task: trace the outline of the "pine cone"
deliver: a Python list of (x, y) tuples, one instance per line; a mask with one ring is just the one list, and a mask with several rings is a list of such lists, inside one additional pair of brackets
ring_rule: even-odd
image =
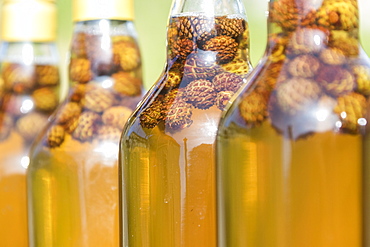
[(182, 78), (182, 77), (179, 71), (175, 70), (177, 71), (169, 71), (168, 76), (165, 83), (164, 87), (166, 90), (170, 90), (176, 88), (178, 88), (181, 82)]
[(33, 98), (36, 109), (46, 112), (50, 112), (56, 109), (57, 106), (59, 102), (59, 97), (54, 90), (48, 87), (44, 87), (36, 90), (32, 93), (32, 98)]
[(181, 59), (186, 59), (187, 56), (196, 49), (196, 45), (193, 41), (186, 38), (180, 38), (182, 39), (177, 39), (172, 42), (171, 41), (170, 47), (169, 47), (172, 53), (171, 57), (174, 58), (174, 57), (178, 57)]
[(296, 57), (291, 61), (289, 62), (288, 66), (288, 70), (290, 74), (294, 77), (298, 77), (309, 78), (314, 77), (317, 73), (320, 67), (320, 62), (315, 56), (309, 55), (301, 55)]
[(308, 110), (311, 105), (315, 103), (322, 93), (320, 87), (316, 83), (316, 82), (309, 79), (301, 78), (292, 78), (283, 83), (279, 84), (276, 88), (276, 94), (277, 102), (281, 110), (289, 115), (293, 115), (300, 111)]
[(268, 44), (270, 48), (270, 52), (268, 56), (268, 59), (272, 62), (276, 63), (277, 62), (284, 61), (286, 58), (286, 48), (290, 40), (290, 36), (279, 34), (270, 34), (268, 38)]
[(358, 133), (359, 127), (359, 119), (365, 118), (367, 102), (365, 97), (363, 95), (356, 93), (350, 93), (350, 94), (339, 97), (337, 101), (337, 105), (334, 109), (334, 112), (341, 118), (342, 124), (341, 129), (348, 132), (353, 133)]
[(113, 88), (116, 92), (121, 94), (125, 96), (136, 96), (141, 95), (142, 91), (142, 84), (141, 79), (134, 77), (131, 73), (127, 72), (122, 72), (122, 71), (112, 75), (112, 77), (115, 81), (113, 87)]
[(81, 101), (83, 107), (89, 110), (100, 113), (112, 106), (114, 103), (114, 95), (108, 90), (101, 88), (94, 88), (94, 89), (87, 91), (84, 98)]
[(236, 17), (237, 18), (230, 18), (227, 16), (222, 16), (220, 17), (216, 17), (215, 22), (216, 20), (217, 28), (217, 34), (220, 35), (225, 35), (231, 37), (235, 39), (239, 36), (243, 34), (243, 33), (246, 29), (246, 22), (244, 19)]
[(243, 78), (235, 74), (233, 74), (228, 72), (224, 72), (215, 76), (212, 81), (214, 85), (214, 89), (218, 92), (223, 91), (231, 91), (235, 93), (240, 87), (243, 83), (244, 82)]
[(287, 46), (287, 52), (290, 54), (309, 54), (319, 53), (327, 45), (328, 41), (328, 34), (320, 29), (302, 28), (298, 28), (293, 33)]
[(216, 98), (215, 103), (216, 105), (221, 111), (225, 109), (226, 106), (229, 102), (234, 93), (235, 92), (229, 91), (220, 91), (222, 92), (218, 92)]
[(214, 19), (209, 17), (203, 16), (182, 16), (178, 17), (174, 17), (172, 22), (176, 23), (178, 31), (178, 35), (181, 37), (187, 38), (191, 40), (206, 40), (216, 35), (216, 31), (215, 26)]
[(75, 102), (69, 102), (61, 106), (61, 107), (58, 111), (56, 117), (56, 122), (61, 125), (65, 125), (66, 124), (72, 120), (73, 122), (73, 119), (78, 118), (81, 113), (82, 110), (79, 104)]
[(104, 111), (103, 115), (102, 116), (102, 120), (105, 125), (109, 125), (119, 129), (122, 130), (132, 112), (132, 110), (126, 107), (122, 106), (113, 106)]
[(62, 126), (58, 125), (54, 125), (48, 130), (47, 134), (47, 138), (46, 145), (52, 148), (58, 147), (64, 142), (65, 132), (64, 128)]
[(69, 69), (69, 75), (71, 80), (77, 82), (81, 83), (85, 83), (89, 82), (92, 79), (93, 75), (91, 71), (91, 65), (89, 60), (82, 58), (72, 58), (70, 62)]
[(342, 30), (351, 31), (358, 28), (359, 24), (358, 25), (359, 20), (358, 11), (357, 1), (349, 0), (344, 0), (340, 1), (334, 0), (325, 0), (322, 5), (318, 10), (316, 14), (317, 22), (320, 25), (326, 28), (333, 30)]
[(351, 71), (355, 77), (356, 87), (356, 91), (366, 96), (369, 96), (370, 94), (370, 68), (366, 66), (362, 65), (355, 65), (351, 67)]
[(252, 66), (246, 60), (239, 58), (235, 58), (234, 60), (226, 64), (221, 65), (224, 70), (228, 72), (242, 76), (242, 75), (246, 75), (252, 70)]
[(180, 130), (190, 126), (191, 125), (193, 121), (191, 120), (192, 112), (192, 106), (189, 104), (183, 101), (177, 101), (169, 108), (168, 113), (165, 118), (165, 124), (168, 129), (175, 131)]
[(97, 130), (98, 124), (100, 123), (101, 119), (100, 115), (94, 112), (88, 111), (86, 111), (81, 114), (78, 120), (78, 123), (72, 134), (73, 138), (74, 138), (83, 142), (92, 140), (93, 137)]
[(340, 30), (332, 30), (330, 33), (329, 42), (329, 46), (335, 48), (339, 49), (345, 56), (355, 56), (359, 55), (360, 48), (360, 44), (357, 36), (353, 36), (352, 33), (346, 31)]
[(116, 42), (113, 44), (114, 58), (114, 62), (115, 64), (119, 64), (124, 71), (131, 71), (137, 68), (141, 65), (141, 57), (139, 49), (136, 44), (132, 41), (127, 41), (123, 40), (123, 41)]
[(222, 68), (221, 68), (215, 63), (216, 61), (216, 54), (213, 52), (209, 51), (207, 52), (191, 53), (193, 54), (189, 55), (184, 66), (184, 77), (189, 80), (200, 79), (209, 79), (213, 78), (216, 74), (220, 72)]
[(163, 118), (162, 109), (162, 105), (161, 98), (158, 98), (149, 105), (146, 109), (142, 111), (139, 117), (140, 121), (140, 125), (144, 128), (148, 128), (149, 129), (153, 128), (158, 125), (159, 122), (165, 118)]
[(106, 126), (101, 126), (97, 129), (98, 139), (101, 141), (107, 141), (112, 142), (119, 143), (121, 135), (121, 129), (118, 128), (113, 126), (105, 125)]
[(41, 86), (54, 86), (59, 84), (59, 72), (58, 67), (50, 65), (37, 65), (36, 68), (36, 77), (37, 83)]
[(271, 22), (277, 23), (280, 26), (285, 30), (291, 31), (296, 29), (301, 23), (304, 17), (304, 13), (308, 6), (304, 4), (304, 1), (298, 0), (277, 0), (272, 2), (271, 7), (270, 14)]
[(5, 90), (13, 91), (13, 92), (21, 94), (24, 93), (31, 91), (34, 88), (36, 84), (36, 78), (35, 67), (32, 65), (28, 66), (26, 65), (16, 64), (4, 64), (4, 67), (2, 71), (2, 77), (4, 81)]
[(86, 49), (86, 34), (82, 32), (78, 32), (73, 35), (71, 47), (71, 53), (72, 57), (85, 58), (86, 58), (87, 54)]
[(323, 50), (322, 50), (319, 57), (320, 57), (321, 61), (329, 65), (341, 65), (345, 63), (347, 59), (343, 52), (340, 50), (336, 48), (327, 48)]
[(347, 94), (353, 91), (355, 84), (355, 78), (348, 70), (343, 68), (339, 66), (327, 66), (320, 69), (320, 70), (316, 79), (319, 83), (322, 88), (330, 95), (334, 96), (334, 97)]
[(28, 142), (32, 142), (34, 139), (41, 131), (46, 125), (48, 118), (48, 117), (42, 114), (36, 112), (32, 112), (20, 118), (16, 123), (16, 128), (19, 134)]
[(6, 113), (11, 115), (14, 117), (18, 117), (29, 113), (34, 110), (34, 103), (32, 97), (28, 95), (19, 95), (10, 93), (6, 93), (3, 97), (2, 101), (0, 104), (0, 111), (6, 112)]
[(9, 115), (2, 112), (0, 112), (0, 141), (2, 141), (6, 139), (9, 135), (13, 127), (13, 119)]
[(243, 97), (239, 105), (239, 110), (241, 117), (245, 120), (248, 125), (258, 125), (264, 121), (268, 115), (267, 98), (265, 94), (254, 91), (253, 91), (248, 94), (244, 96)]
[(223, 36), (219, 36), (212, 38), (206, 42), (205, 41), (204, 50), (213, 51), (217, 52), (216, 56), (217, 60), (220, 64), (224, 64), (229, 62), (233, 60), (235, 56), (237, 51), (238, 43), (232, 38), (228, 36), (222, 35)]
[(207, 109), (214, 105), (217, 93), (214, 86), (210, 81), (202, 79), (198, 80), (196, 80), (191, 82), (187, 85), (185, 89), (185, 93), (186, 101), (191, 104), (195, 107), (201, 109)]

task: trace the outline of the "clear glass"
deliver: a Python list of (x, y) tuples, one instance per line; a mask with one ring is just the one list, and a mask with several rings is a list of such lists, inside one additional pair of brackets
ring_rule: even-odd
[(170, 246), (216, 246), (216, 206), (214, 145), (218, 125), (222, 110), (231, 97), (245, 81), (245, 78), (251, 69), (249, 58), (249, 32), (244, 8), (239, 0), (225, 1), (174, 1), (167, 28), (167, 59), (164, 70), (158, 80), (153, 86), (130, 118), (124, 130), (120, 145), (120, 157), (121, 176), (123, 183), (122, 197), (124, 202), (122, 211), (124, 215), (122, 223), (125, 241), (123, 246)]
[(36, 136), (46, 126), (48, 118), (58, 105), (60, 92), (59, 77), (59, 58), (56, 45), (52, 43), (14, 42), (2, 42), (0, 50), (1, 67), (0, 94), (0, 223), (0, 240), (2, 246), (28, 246), (26, 187), (26, 170), (29, 164), (29, 152), (31, 144)]
[(29, 202), (30, 228), (30, 246), (78, 246), (101, 247), (118, 246), (119, 236), (119, 227), (118, 206), (119, 202), (118, 183), (118, 149), (121, 132), (127, 119), (143, 95), (141, 60), (134, 23), (130, 21), (118, 21), (102, 19), (75, 23), (72, 40), (69, 73), (71, 85), (68, 95), (52, 117), (47, 128), (39, 137), (32, 147), (27, 178)]
[(222, 117), (217, 138), (217, 173), (220, 228), (220, 246), (287, 247), (305, 246), (326, 247), (363, 247), (362, 179), (363, 159), (363, 137), (367, 123), (366, 113), (370, 88), (370, 61), (359, 43), (358, 5), (356, 0), (276, 0), (269, 3), (269, 32), (266, 53), (249, 78), (248, 86), (244, 87)]

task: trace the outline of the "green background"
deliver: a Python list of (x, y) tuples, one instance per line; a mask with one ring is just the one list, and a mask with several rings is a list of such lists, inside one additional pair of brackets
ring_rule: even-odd
[[(135, 0), (135, 24), (139, 39), (143, 62), (143, 70), (144, 84), (147, 89), (157, 80), (164, 67), (166, 52), (166, 26), (171, 7), (172, 0)], [(251, 57), (253, 65), (256, 65), (263, 54), (265, 49), (267, 33), (267, 12), (268, 0), (243, 0), (244, 5), (246, 10), (250, 28), (251, 44)], [(72, 21), (71, 6), (73, 0), (57, 0), (58, 14), (58, 46), (61, 57), (62, 73), (63, 82), (66, 83), (66, 67), (68, 55), (68, 51), (73, 27)], [(365, 50), (370, 56), (370, 0), (358, 0), (360, 12), (360, 37)]]

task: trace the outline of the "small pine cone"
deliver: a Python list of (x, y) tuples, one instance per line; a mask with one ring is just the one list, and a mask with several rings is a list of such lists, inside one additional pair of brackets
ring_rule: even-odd
[(158, 98), (149, 105), (146, 109), (141, 112), (139, 117), (140, 121), (140, 125), (144, 128), (148, 128), (149, 129), (153, 128), (158, 125), (159, 122), (163, 119), (161, 98)]
[(183, 129), (190, 126), (191, 125), (193, 121), (191, 120), (192, 114), (192, 108), (191, 104), (189, 104), (183, 101), (178, 101), (170, 107), (167, 114), (165, 118), (165, 123), (166, 127), (174, 131)]
[(94, 89), (87, 91), (84, 98), (81, 100), (82, 106), (86, 109), (99, 113), (102, 112), (110, 107), (114, 104), (114, 95), (108, 90), (101, 88), (94, 88)]
[(246, 27), (246, 28), (242, 34), (240, 38), (237, 39), (237, 40), (239, 44), (239, 49), (244, 50), (249, 50), (250, 44), (250, 36), (249, 27), (247, 23), (245, 23)]
[(81, 114), (78, 120), (78, 123), (72, 134), (73, 138), (74, 138), (83, 142), (91, 140), (96, 132), (98, 125), (101, 120), (101, 119), (100, 115), (94, 112), (88, 111), (86, 111)]
[(216, 17), (217, 33), (219, 35), (224, 35), (229, 36), (233, 38), (237, 38), (239, 36), (243, 34), (243, 33), (246, 29), (246, 21), (242, 18), (237, 18), (239, 17), (234, 18), (230, 18), (227, 16), (222, 16), (220, 17)]
[(220, 91), (222, 92), (218, 92), (216, 98), (215, 103), (216, 101), (216, 105), (220, 110), (224, 110), (226, 106), (230, 100), (234, 93), (235, 92), (229, 91)]
[(43, 87), (45, 88), (40, 88), (36, 90), (32, 93), (32, 98), (33, 98), (36, 109), (46, 112), (50, 112), (56, 109), (57, 106), (59, 101), (59, 97), (56, 93), (55, 91), (48, 87)]
[(356, 93), (351, 93), (346, 95), (345, 95), (338, 98), (336, 107), (334, 108), (334, 112), (341, 118), (342, 124), (341, 129), (348, 131), (351, 133), (357, 133), (359, 128), (359, 119), (365, 118), (367, 102), (365, 97), (363, 95)]
[(309, 109), (310, 105), (314, 104), (320, 96), (322, 92), (320, 88), (316, 83), (316, 82), (309, 79), (301, 78), (298, 77), (290, 79), (283, 83), (279, 84), (276, 88), (276, 94), (277, 102), (281, 110), (289, 115), (293, 115), (300, 111), (304, 111)]
[(182, 78), (182, 77), (179, 71), (175, 70), (176, 71), (169, 71), (164, 87), (166, 90), (170, 90), (176, 88), (178, 88), (181, 82)]
[(178, 30), (178, 35), (181, 37), (187, 38), (191, 40), (205, 40), (216, 35), (216, 31), (215, 26), (214, 19), (209, 17), (203, 16), (179, 16), (181, 17), (177, 17), (173, 18), (174, 24), (175, 22)]
[(137, 68), (138, 68), (141, 63), (141, 57), (139, 49), (136, 44), (132, 41), (118, 41), (120, 42), (115, 42), (113, 45), (114, 58), (116, 65), (119, 61), (119, 64), (124, 71), (131, 71)]
[(347, 94), (353, 91), (355, 84), (355, 78), (348, 70), (343, 68), (339, 66), (327, 66), (320, 69), (320, 70), (316, 78), (322, 88), (330, 95), (335, 97)]
[(340, 1), (334, 0), (326, 0), (318, 10), (316, 14), (317, 22), (320, 25), (326, 28), (333, 30), (343, 30), (350, 31), (359, 27), (359, 19), (357, 1), (349, 0), (344, 0)]
[(0, 112), (0, 141), (2, 141), (6, 139), (9, 135), (13, 127), (13, 121), (12, 117), (7, 114)]
[(328, 41), (328, 37), (327, 33), (319, 29), (307, 28), (298, 28), (293, 33), (287, 46), (287, 52), (290, 54), (294, 54), (298, 55), (299, 54), (318, 53), (327, 45)]
[(244, 95), (239, 105), (239, 110), (241, 117), (245, 120), (248, 125), (258, 125), (262, 123), (266, 118), (268, 115), (268, 101), (266, 95), (266, 94), (254, 91), (252, 91), (246, 95)]
[(226, 91), (231, 91), (235, 93), (240, 87), (243, 83), (244, 82), (243, 78), (238, 75), (227, 72), (225, 72), (217, 75), (213, 78), (212, 83), (214, 84), (214, 88), (217, 92)]
[(58, 125), (54, 125), (48, 130), (47, 135), (47, 140), (46, 142), (47, 146), (51, 147), (52, 148), (58, 147), (64, 142), (65, 132), (64, 128), (62, 126)]
[(69, 65), (69, 72), (70, 80), (81, 83), (86, 83), (90, 81), (92, 79), (93, 75), (91, 71), (91, 68), (90, 61), (86, 59), (82, 58), (72, 58)]
[(193, 41), (186, 38), (180, 38), (182, 39), (177, 39), (172, 42), (171, 41), (170, 49), (172, 53), (172, 57), (178, 57), (181, 59), (186, 59), (186, 58), (190, 53), (194, 51), (196, 47), (196, 43), (193, 42)]
[(73, 132), (77, 127), (79, 123), (79, 117), (81, 116), (77, 116), (72, 118), (64, 124), (63, 125), (64, 128), (67, 133), (72, 134)]
[(35, 87), (36, 83), (36, 77), (35, 68), (33, 65), (27, 66), (28, 65), (14, 64), (7, 64), (9, 65), (4, 65), (4, 67), (2, 71), (2, 77), (4, 81), (4, 85), (6, 90), (12, 91), (20, 94), (25, 93), (30, 91)]
[(308, 55), (301, 55), (296, 57), (291, 61), (289, 62), (288, 66), (288, 70), (290, 74), (294, 77), (298, 77), (309, 78), (314, 77), (317, 73), (320, 67), (320, 62), (315, 56), (306, 54)]
[(132, 112), (130, 108), (122, 106), (113, 106), (104, 111), (103, 115), (102, 116), (102, 120), (105, 125), (109, 125), (119, 129), (122, 130)]
[(16, 128), (19, 134), (28, 142), (32, 142), (34, 139), (41, 131), (46, 125), (48, 118), (47, 116), (36, 112), (32, 112), (18, 119), (16, 123)]
[(270, 92), (278, 83), (286, 81), (289, 77), (287, 71), (285, 67), (285, 62), (277, 62), (275, 63), (271, 63), (267, 65), (264, 69), (262, 69), (260, 74), (256, 77), (258, 86), (265, 90)]
[(242, 76), (242, 75), (246, 75), (252, 70), (252, 66), (249, 62), (244, 59), (239, 58), (235, 58), (234, 60), (228, 63), (221, 65), (221, 66), (225, 71)]
[(354, 36), (350, 32), (341, 30), (332, 30), (330, 33), (329, 42), (329, 46), (333, 48), (339, 49), (345, 56), (355, 56), (359, 55), (360, 48), (360, 44), (358, 40), (358, 37)]
[(341, 65), (345, 63), (347, 58), (346, 57), (341, 50), (340, 50), (336, 48), (328, 48), (323, 50), (322, 50), (319, 56), (322, 62), (323, 62), (329, 65)]
[(185, 92), (186, 88), (176, 89), (178, 88), (174, 89), (173, 89), (166, 94), (161, 101), (162, 101), (162, 114), (165, 115), (167, 114), (168, 110), (171, 106), (172, 105), (179, 101), (184, 101), (185, 99)]
[(189, 55), (184, 66), (184, 77), (190, 80), (199, 79), (209, 79), (213, 78), (216, 74), (220, 72), (222, 68), (221, 68), (215, 63), (216, 61), (216, 56), (215, 52), (210, 51), (206, 52), (192, 53), (193, 54)]
[(74, 33), (73, 38), (72, 36), (71, 53), (72, 57), (85, 58), (86, 58), (87, 54), (86, 49), (86, 34), (82, 32), (76, 32), (78, 33)]
[(97, 132), (98, 136), (97, 136), (100, 141), (108, 141), (118, 143), (120, 140), (122, 130), (116, 127), (107, 125), (103, 125), (103, 126), (98, 127)]
[(304, 16), (304, 12), (308, 6), (301, 0), (277, 0), (272, 2), (271, 7), (270, 14), (271, 22), (277, 23), (282, 29), (290, 31), (295, 30), (300, 24), (301, 26), (302, 18)]
[(362, 65), (355, 65), (351, 67), (351, 71), (355, 77), (356, 87), (356, 91), (366, 96), (369, 96), (370, 94), (370, 67)]
[(136, 96), (141, 95), (142, 91), (142, 82), (140, 78), (134, 77), (131, 73), (122, 71), (112, 75), (112, 77), (115, 81), (114, 80), (113, 88), (116, 92), (125, 96)]
[(185, 89), (185, 93), (186, 101), (191, 104), (195, 107), (201, 109), (207, 109), (214, 105), (217, 93), (214, 86), (210, 81), (202, 79), (198, 80), (195, 80), (191, 82), (187, 85)]
[(37, 65), (36, 68), (36, 77), (37, 83), (41, 86), (54, 86), (58, 84), (59, 84), (59, 72), (58, 67), (50, 65)]
[(70, 121), (78, 117), (81, 113), (82, 109), (80, 105), (78, 103), (74, 102), (69, 102), (61, 106), (61, 107), (56, 114), (56, 120), (58, 124), (63, 125), (67, 124)]
[(204, 50), (213, 51), (217, 52), (216, 56), (217, 60), (220, 64), (224, 64), (229, 62), (233, 60), (235, 56), (237, 51), (238, 43), (232, 38), (228, 36), (224, 35), (220, 36), (217, 36), (207, 41), (204, 46)]
[(285, 35), (279, 34), (270, 34), (268, 38), (268, 44), (270, 48), (270, 52), (268, 56), (268, 59), (273, 62), (277, 62), (284, 61), (286, 58), (286, 48), (290, 39), (290, 37)]

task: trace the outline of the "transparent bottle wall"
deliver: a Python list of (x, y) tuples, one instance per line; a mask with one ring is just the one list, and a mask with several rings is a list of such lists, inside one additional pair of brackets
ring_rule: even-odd
[(358, 30), (359, 26), (357, 0), (332, 1), (275, 0), (269, 2), (269, 32), (266, 52), (250, 78), (250, 86), (245, 88), (222, 118), (217, 140), (218, 178), (220, 217), (220, 246), (320, 246), (362, 246), (362, 202), (363, 136), (367, 124), (366, 111), (370, 87), (370, 61), (359, 43)]
[(29, 152), (31, 144), (36, 137), (46, 125), (50, 115), (56, 108), (59, 102), (59, 71), (58, 66), (59, 58), (57, 54), (56, 46), (52, 43), (14, 42), (3, 42), (0, 49), (1, 63), (0, 96), (0, 223), (0, 238), (3, 246), (28, 246), (26, 187), (26, 170), (29, 164)]
[[(129, 120), (122, 135), (120, 147), (120, 163), (122, 167), (123, 191), (124, 232), (125, 244), (131, 246), (216, 246), (216, 206), (214, 145), (217, 128), (222, 110), (235, 92), (245, 83), (245, 79), (251, 68), (249, 57), (249, 34), (248, 25), (242, 5), (237, 5), (238, 1), (223, 2), (224, 10), (228, 13), (214, 14), (220, 2), (198, 1), (198, 5), (194, 5), (192, 1), (175, 1), (167, 26), (167, 59), (164, 71)], [(230, 12), (230, 6), (239, 6)], [(198, 8), (203, 8), (206, 12), (200, 12)]]
[(134, 24), (130, 21), (113, 21), (104, 19), (76, 23), (72, 39), (69, 68), (70, 88), (68, 95), (54, 114), (48, 127), (33, 146), (28, 176), (28, 190), (31, 219), (31, 246), (117, 246), (119, 241), (118, 192), (118, 145), (123, 126), (142, 96), (141, 58)]

